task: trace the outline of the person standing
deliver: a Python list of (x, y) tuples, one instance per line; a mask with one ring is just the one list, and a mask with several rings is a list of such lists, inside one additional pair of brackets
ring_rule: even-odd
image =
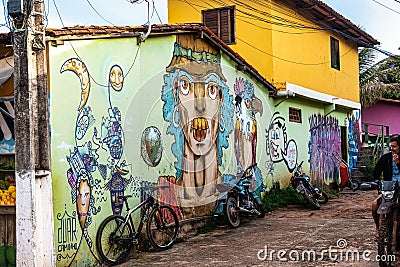
[[(375, 180), (380, 180), (382, 173), (383, 175), (383, 180), (386, 181), (397, 180), (400, 184), (400, 139), (399, 135), (393, 135), (390, 140), (390, 152), (382, 155), (376, 164), (372, 175)], [(375, 239), (378, 235), (379, 223), (379, 216), (377, 212), (379, 205), (381, 202), (381, 193), (373, 202), (372, 205), (372, 214), (376, 228)]]

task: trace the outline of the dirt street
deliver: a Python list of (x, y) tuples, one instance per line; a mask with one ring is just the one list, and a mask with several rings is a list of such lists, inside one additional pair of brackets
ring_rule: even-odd
[(134, 252), (128, 262), (120, 266), (262, 266), (379, 266), (375, 261), (377, 245), (373, 240), (374, 227), (370, 211), (371, 202), (378, 192), (374, 191), (345, 191), (338, 197), (333, 198), (318, 211), (311, 210), (305, 206), (292, 206), (274, 211), (263, 219), (253, 218), (244, 220), (238, 228), (232, 229), (225, 225), (219, 226), (214, 230), (192, 237), (174, 245), (172, 249), (162, 252)]

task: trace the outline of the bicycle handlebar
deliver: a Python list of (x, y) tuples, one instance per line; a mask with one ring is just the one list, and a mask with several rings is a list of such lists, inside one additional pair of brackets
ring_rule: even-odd
[[(147, 190), (151, 192), (155, 191), (159, 189), (171, 188), (169, 187), (171, 186), (164, 185), (166, 186), (161, 186), (158, 185), (154, 186), (143, 186), (142, 188), (143, 190)], [(124, 201), (125, 201), (129, 198), (133, 197), (133, 195), (126, 195), (122, 196), (119, 196), (116, 198), (121, 199)]]

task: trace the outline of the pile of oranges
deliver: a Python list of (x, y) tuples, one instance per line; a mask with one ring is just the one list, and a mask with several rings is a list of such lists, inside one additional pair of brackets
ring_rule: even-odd
[(0, 205), (15, 205), (16, 197), (16, 188), (14, 185), (10, 185), (7, 190), (0, 190)]

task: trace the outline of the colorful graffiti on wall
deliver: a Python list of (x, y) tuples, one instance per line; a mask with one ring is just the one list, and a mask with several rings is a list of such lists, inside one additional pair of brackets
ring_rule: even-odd
[(278, 163), (284, 161), (290, 173), (294, 170), (297, 164), (297, 160), (298, 156), (297, 145), (294, 139), (287, 140), (287, 132), (285, 123), (285, 119), (281, 116), (279, 112), (275, 112), (272, 117), (269, 126), (266, 130), (266, 140), (267, 138), (266, 147), (266, 151), (269, 156), (269, 169), (272, 170), (271, 162), (274, 163)]
[(261, 172), (257, 165), (256, 155), (257, 141), (257, 125), (256, 114), (259, 113), (261, 117), (263, 113), (263, 106), (261, 100), (255, 96), (254, 87), (252, 83), (242, 78), (237, 78), (234, 85), (235, 99), (235, 107), (236, 119), (234, 131), (234, 149), (237, 165), (237, 173), (240, 174), (248, 168), (251, 167), (255, 170), (256, 178), (253, 182), (252, 189), (256, 190), (261, 183), (262, 185), (262, 179)]
[(234, 132), (234, 143), (236, 160), (239, 174), (246, 168), (255, 164), (256, 160), (257, 134), (257, 122), (255, 116), (258, 112), (262, 117), (263, 109), (261, 100), (256, 97), (254, 93), (254, 86), (248, 81), (241, 78), (235, 80), (234, 91), (236, 95), (235, 100), (235, 104), (236, 120)]
[(227, 139), (233, 128), (233, 108), (232, 98), (220, 65), (220, 54), (201, 39), (195, 39), (191, 36), (177, 36), (172, 59), (167, 69), (167, 73), (164, 77), (164, 85), (162, 89), (162, 100), (164, 101), (163, 114), (164, 119), (170, 123), (167, 133), (174, 136), (175, 142), (171, 147), (173, 155), (178, 159), (175, 163), (176, 173), (176, 191), (179, 205), (182, 209), (185, 217), (200, 216), (215, 210), (218, 197), (216, 185), (224, 180), (218, 168), (222, 162), (223, 148), (227, 148), (229, 144)]
[(313, 182), (329, 184), (335, 181), (338, 177), (338, 165), (335, 159), (334, 155), (341, 155), (341, 143), (340, 128), (338, 123), (338, 119), (331, 116), (326, 116), (319, 114), (315, 114), (309, 117), (310, 132), (309, 151), (310, 175)]
[[(70, 168), (67, 171), (66, 178), (71, 189), (71, 201), (76, 204), (76, 210), (70, 214), (66, 211), (57, 215), (61, 225), (65, 225), (74, 230), (67, 241), (75, 241), (68, 246), (73, 249), (66, 250), (62, 249), (57, 251), (58, 262), (64, 259), (74, 260), (84, 239), (90, 252), (96, 261), (100, 263), (94, 250), (93, 237), (88, 234), (88, 228), (92, 223), (93, 217), (101, 211), (101, 203), (109, 200), (113, 214), (121, 215), (123, 202), (117, 197), (124, 194), (125, 188), (135, 179), (131, 176), (126, 178), (130, 172), (130, 167), (124, 158), (123, 151), (124, 146), (123, 139), (123, 130), (121, 124), (121, 114), (118, 107), (112, 105), (112, 91), (117, 93), (123, 89), (123, 71), (117, 64), (110, 68), (108, 80), (108, 114), (101, 119), (100, 131), (95, 125), (96, 121), (92, 113), (92, 108), (87, 104), (90, 94), (91, 85), (89, 72), (84, 62), (77, 58), (70, 58), (61, 66), (60, 73), (71, 71), (80, 79), (81, 95), (75, 127), (75, 146), (66, 157)], [(77, 241), (76, 230), (73, 222), (78, 222), (82, 233), (81, 241)], [(67, 245), (59, 242), (57, 247), (62, 248)], [(104, 193), (104, 189), (110, 192), (109, 199)], [(60, 229), (58, 234), (72, 231)], [(62, 234), (57, 240), (66, 241)], [(101, 152), (107, 154), (106, 158), (100, 157)], [(69, 222), (63, 224), (63, 220)]]
[(0, 112), (0, 153), (4, 154), (13, 153), (15, 152), (15, 144), (14, 123), (14, 116), (13, 118), (15, 112), (14, 107), (14, 98), (0, 98), (0, 108), (3, 112)]
[(361, 148), (361, 140), (360, 123), (360, 119), (361, 115), (360, 111), (356, 111), (352, 116), (348, 117), (348, 143), (349, 149), (348, 147), (349, 161), (349, 167), (352, 174), (353, 172), (355, 167), (357, 163), (358, 157), (359, 152)]
[[(174, 44), (172, 57), (162, 74), (163, 82), (155, 93), (161, 93), (162, 109), (149, 115), (150, 121), (134, 120), (143, 115), (142, 107), (135, 102), (134, 112), (129, 112), (130, 103), (139, 90), (125, 90), (132, 85), (133, 78), (128, 79), (124, 74), (123, 63), (104, 65), (105, 86), (89, 74), (89, 67), (79, 58), (61, 57), (59, 61), (61, 80), (70, 72), (73, 80), (79, 79), (79, 90), (71, 90), (69, 97), (76, 100), (76, 111), (68, 117), (69, 127), (58, 119), (52, 121), (57, 137), (57, 143), (53, 140), (52, 147), (63, 146), (55, 155), (57, 174), (55, 180), (55, 192), (63, 192), (61, 196), (55, 195), (57, 266), (92, 266), (100, 264), (94, 245), (97, 228), (105, 217), (112, 214), (122, 215), (123, 204), (118, 197), (127, 194), (135, 195), (132, 201), (140, 201), (144, 196), (140, 189), (143, 184), (171, 185), (159, 192), (159, 202), (171, 206), (177, 213), (180, 219), (205, 215), (220, 211), (220, 195), (216, 185), (222, 182), (235, 183), (237, 174), (252, 166), (257, 179), (253, 183), (253, 190), (259, 192), (263, 187), (261, 170), (257, 166), (257, 147), (266, 140), (257, 139), (258, 129), (267, 102), (260, 100), (262, 94), (248, 78), (232, 76), (228, 82), (222, 71), (220, 52), (202, 40), (192, 36), (178, 35)], [(288, 166), (295, 164), (297, 157), (297, 148), (293, 140), (285, 142), (285, 161)], [(54, 88), (53, 111), (61, 110), (58, 106), (65, 98), (65, 91)], [(158, 171), (158, 178), (133, 177), (133, 165), (136, 173), (148, 175), (150, 171)], [(129, 142), (136, 138), (134, 147), (127, 149)], [(142, 132), (136, 133), (138, 122), (143, 126)], [(132, 115), (132, 120), (122, 119)], [(65, 196), (65, 184), (69, 188)], [(167, 127), (160, 130), (163, 124)], [(232, 85), (231, 91), (227, 83)]]

